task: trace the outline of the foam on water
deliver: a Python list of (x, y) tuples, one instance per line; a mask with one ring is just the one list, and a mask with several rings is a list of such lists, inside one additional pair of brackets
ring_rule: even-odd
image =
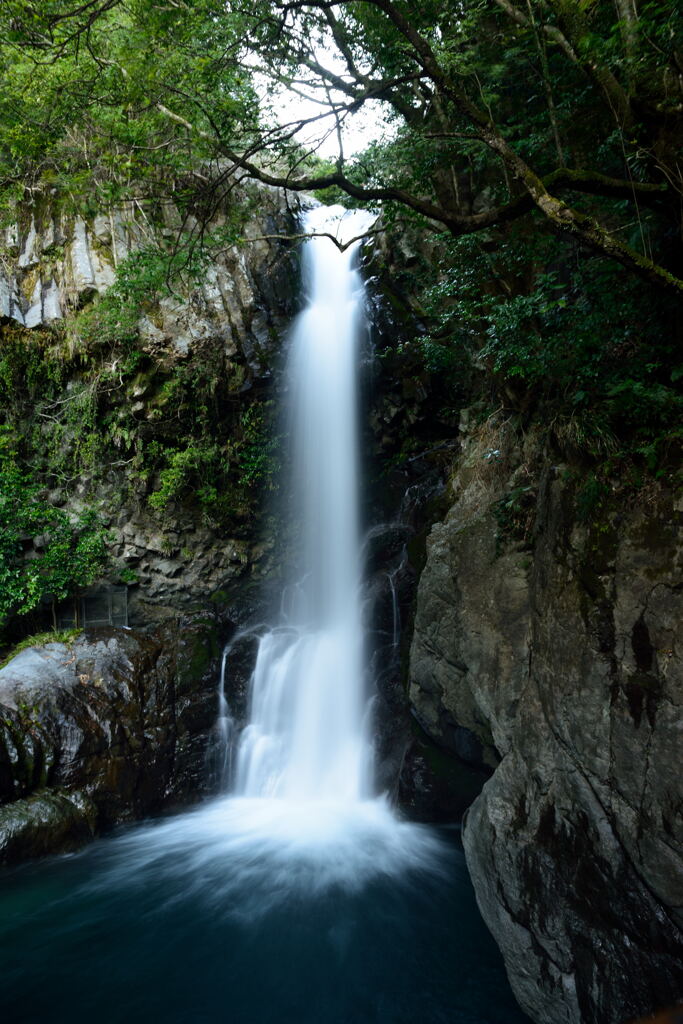
[(186, 814), (129, 832), (111, 841), (105, 866), (88, 884), (89, 891), (121, 889), (132, 885), (142, 889), (166, 879), (169, 893), (213, 906), (227, 916), (255, 918), (269, 914), (273, 908), (338, 890), (353, 893), (380, 880), (408, 881), (425, 872), (432, 876), (444, 870), (443, 844), (429, 828), (397, 820), (383, 799), (344, 804), (322, 801), (297, 802), (260, 798), (223, 797)]

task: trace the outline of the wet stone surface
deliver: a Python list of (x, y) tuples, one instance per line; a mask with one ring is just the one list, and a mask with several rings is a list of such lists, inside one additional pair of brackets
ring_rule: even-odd
[(221, 647), (217, 622), (204, 619), (150, 632), (102, 628), (81, 634), (71, 645), (53, 643), (21, 652), (0, 671), (0, 860), (10, 861), (76, 846), (84, 839), (123, 820), (138, 818), (173, 804), (202, 797), (208, 786), (205, 764), (216, 713), (215, 693)]

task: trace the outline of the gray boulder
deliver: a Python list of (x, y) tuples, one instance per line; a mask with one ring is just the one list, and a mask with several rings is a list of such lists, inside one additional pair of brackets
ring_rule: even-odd
[(0, 671), (0, 862), (73, 847), (89, 836), (122, 821), (138, 818), (173, 804), (200, 798), (209, 785), (206, 767), (216, 712), (216, 688), (220, 650), (215, 623), (206, 620), (146, 633), (121, 629), (96, 629), (80, 635), (72, 645), (53, 643), (22, 651)]

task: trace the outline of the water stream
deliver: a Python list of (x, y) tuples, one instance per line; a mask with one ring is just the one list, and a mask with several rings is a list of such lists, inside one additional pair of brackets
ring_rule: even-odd
[[(288, 366), (293, 480), (293, 515), (300, 526), (299, 579), (285, 591), (280, 622), (261, 639), (253, 678), (249, 726), (244, 731), (239, 748), (236, 787), (240, 796), (291, 801), (296, 808), (305, 800), (348, 805), (371, 796), (371, 752), (364, 728), (366, 696), (362, 652), (358, 507), (358, 459), (356, 394), (357, 352), (363, 295), (360, 279), (352, 265), (354, 248), (341, 252), (327, 238), (314, 238), (305, 246), (304, 281), (308, 302), (293, 328)], [(307, 230), (330, 230), (328, 211), (321, 207), (307, 214)], [(344, 217), (346, 238), (360, 231), (370, 215), (361, 211)]]
[[(251, 686), (249, 722), (235, 744), (225, 689), (230, 654), (224, 657), (218, 694), (219, 763), (224, 779), (234, 761), (227, 794), (217, 813), (224, 841), (251, 845), (259, 859), (267, 849), (272, 860), (284, 864), (290, 880), (300, 873), (314, 889), (336, 884), (357, 887), (376, 875), (399, 875), (408, 868), (437, 868), (441, 846), (429, 830), (399, 820), (383, 795), (374, 793), (369, 691), (363, 648), (357, 409), (358, 348), (363, 329), (363, 285), (354, 264), (356, 245), (341, 250), (327, 237), (314, 237), (306, 244), (303, 273), (306, 303), (291, 332), (288, 365), (289, 420), (291, 439), (291, 514), (299, 529), (297, 574), (285, 587), (276, 623), (261, 632)], [(343, 240), (357, 236), (372, 218), (365, 212), (345, 213), (320, 207), (306, 214), (308, 232), (332, 231)]]
[[(402, 821), (373, 786), (373, 754), (367, 722), (369, 696), (361, 622), (361, 566), (358, 517), (357, 354), (364, 298), (352, 247), (341, 253), (328, 239), (307, 242), (305, 275), (308, 303), (293, 329), (289, 367), (293, 448), (293, 513), (302, 530), (298, 578), (287, 587), (279, 619), (261, 634), (252, 685), (249, 723), (237, 742), (225, 693), (230, 651), (224, 658), (218, 695), (216, 775), (230, 788), (222, 796), (183, 815), (130, 829), (75, 856), (58, 858), (0, 875), (0, 1015), (10, 1024), (139, 1022), (261, 1024), (515, 1024), (525, 1019), (514, 1005), (498, 952), (478, 916), (455, 830), (441, 831)], [(308, 230), (321, 229), (326, 212), (314, 211), (308, 218)], [(360, 214), (343, 229), (358, 234)]]

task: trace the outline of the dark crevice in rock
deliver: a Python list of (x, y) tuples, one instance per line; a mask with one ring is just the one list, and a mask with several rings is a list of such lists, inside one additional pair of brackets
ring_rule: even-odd
[(654, 649), (651, 642), (649, 632), (643, 616), (642, 616), (634, 623), (631, 636), (631, 643), (637, 667), (641, 672), (648, 673), (653, 665), (654, 653)]

